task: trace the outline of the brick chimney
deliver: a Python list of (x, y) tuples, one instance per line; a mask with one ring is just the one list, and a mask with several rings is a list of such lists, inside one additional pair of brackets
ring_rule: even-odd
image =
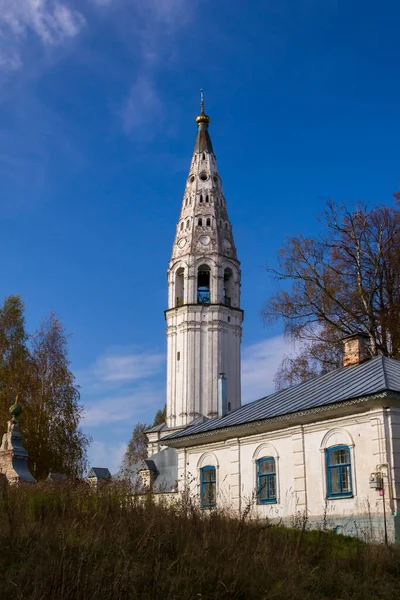
[(343, 366), (348, 366), (361, 363), (371, 358), (369, 338), (367, 334), (359, 332), (348, 336), (342, 339), (344, 351), (343, 356)]

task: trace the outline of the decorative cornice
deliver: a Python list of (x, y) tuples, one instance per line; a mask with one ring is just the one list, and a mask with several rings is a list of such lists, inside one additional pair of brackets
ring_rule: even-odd
[(221, 308), (227, 311), (228, 313), (232, 311), (240, 313), (244, 316), (244, 310), (230, 306), (226, 306), (225, 304), (221, 303), (199, 304), (189, 303), (187, 304), (183, 304), (178, 307), (173, 307), (164, 311), (165, 318), (170, 314), (175, 311), (175, 314), (183, 313), (184, 311), (182, 309), (190, 308), (196, 310), (194, 311), (199, 312), (204, 309), (208, 310), (216, 307)]

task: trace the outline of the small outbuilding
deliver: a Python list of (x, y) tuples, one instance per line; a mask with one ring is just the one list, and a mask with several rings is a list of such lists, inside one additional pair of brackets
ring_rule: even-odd
[(107, 481), (111, 479), (111, 474), (108, 468), (92, 467), (88, 474), (87, 479), (90, 484), (94, 486), (98, 486)]

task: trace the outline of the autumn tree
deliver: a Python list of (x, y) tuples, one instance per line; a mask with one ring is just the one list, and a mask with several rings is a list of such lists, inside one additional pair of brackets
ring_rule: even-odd
[(23, 409), (21, 428), (24, 438), (24, 444), (29, 454), (29, 466), (34, 476), (39, 479), (46, 477), (50, 470), (76, 476), (82, 475), (86, 465), (86, 452), (89, 440), (79, 429), (83, 409), (79, 403), (79, 389), (75, 384), (68, 357), (67, 336), (59, 319), (53, 314), (43, 320), (37, 332), (30, 337), (25, 329), (24, 306), (19, 296), (8, 296), (0, 310), (0, 425), (2, 433), (6, 431), (7, 422), (10, 418), (9, 409), (17, 394)]
[(47, 318), (43, 319), (38, 330), (31, 337), (31, 375), (30, 379), (31, 391), (27, 408), (26, 445), (29, 452), (31, 470), (36, 478), (45, 477), (50, 470), (73, 476), (82, 476), (87, 467), (86, 452), (90, 440), (79, 428), (83, 415), (83, 407), (79, 404), (80, 394), (70, 367), (67, 336), (60, 319), (52, 312)]
[(268, 321), (283, 320), (285, 334), (301, 348), (294, 357), (285, 357), (277, 375), (277, 386), (282, 387), (303, 381), (339, 366), (341, 359), (341, 338), (360, 331), (368, 334), (372, 355), (380, 354), (400, 358), (400, 213), (399, 209), (380, 206), (369, 210), (363, 205), (352, 211), (329, 202), (323, 218), (324, 232), (319, 238), (306, 238), (300, 235), (287, 239), (280, 253), (278, 269), (268, 269), (285, 287), (270, 298), (265, 308), (265, 316)]

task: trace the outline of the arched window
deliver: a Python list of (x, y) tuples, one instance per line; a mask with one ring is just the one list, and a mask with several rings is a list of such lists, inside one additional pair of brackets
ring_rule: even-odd
[(198, 226), (202, 226), (202, 218), (199, 218), (198, 221)]
[(188, 204), (188, 197), (186, 197), (185, 205), (187, 208)]
[(211, 219), (209, 218), (207, 218), (206, 222), (206, 226), (209, 227), (211, 226)]
[(224, 304), (227, 306), (231, 306), (232, 300), (234, 293), (234, 286), (235, 284), (233, 278), (233, 273), (231, 268), (226, 268), (224, 271), (224, 280), (223, 278), (224, 286)]
[(197, 300), (198, 304), (210, 304), (211, 299), (210, 286), (210, 267), (207, 265), (202, 265), (198, 268), (197, 287)]
[(186, 229), (189, 229), (190, 223), (189, 219), (188, 221), (187, 219), (186, 225)]
[(205, 154), (203, 151), (202, 158), (204, 161), (205, 159)]
[(350, 448), (346, 445), (339, 445), (325, 449), (326, 460), (327, 494), (328, 498), (334, 498), (349, 497), (353, 496), (352, 485), (351, 460)]
[(203, 195), (200, 195), (200, 203), (203, 203)]
[(176, 302), (175, 306), (182, 306), (184, 303), (184, 270), (181, 266), (176, 272), (175, 279), (175, 292)]
[(211, 509), (216, 507), (216, 470), (214, 466), (205, 466), (200, 470), (201, 480), (201, 509)]
[(272, 457), (265, 457), (257, 460), (257, 499), (259, 504), (268, 504), (277, 502), (277, 491), (276, 472), (275, 459)]
[(206, 203), (209, 203), (209, 195), (206, 195)]
[(184, 224), (183, 220), (181, 223), (180, 229), (183, 230)]
[(225, 229), (228, 229), (228, 224), (226, 221), (225, 225)]

